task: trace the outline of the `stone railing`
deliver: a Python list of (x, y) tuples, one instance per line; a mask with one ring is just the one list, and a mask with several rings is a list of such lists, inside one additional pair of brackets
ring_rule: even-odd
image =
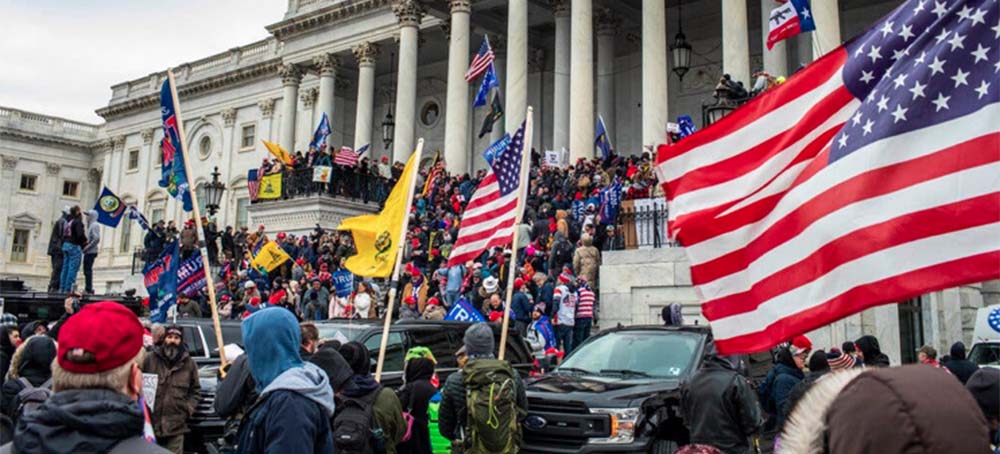
[(0, 106), (0, 127), (29, 131), (59, 133), (70, 133), (85, 139), (95, 139), (99, 130), (99, 126), (91, 124), (56, 117), (48, 116), (31, 112)]

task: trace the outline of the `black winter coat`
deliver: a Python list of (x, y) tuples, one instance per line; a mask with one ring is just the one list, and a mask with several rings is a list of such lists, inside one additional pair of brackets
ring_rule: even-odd
[(763, 416), (755, 395), (747, 381), (728, 360), (713, 356), (706, 360), (705, 365), (695, 374), (682, 393), (682, 412), (684, 420), (690, 430), (690, 442), (715, 446), (727, 454), (751, 452), (748, 436), (758, 431), (763, 426)]
[(404, 411), (408, 411), (414, 418), (414, 422), (410, 439), (397, 445), (397, 454), (432, 454), (429, 427), (429, 421), (428, 408), (430, 400), (437, 391), (430, 381), (434, 372), (434, 363), (424, 358), (414, 358), (407, 363), (405, 374), (406, 384), (396, 392)]

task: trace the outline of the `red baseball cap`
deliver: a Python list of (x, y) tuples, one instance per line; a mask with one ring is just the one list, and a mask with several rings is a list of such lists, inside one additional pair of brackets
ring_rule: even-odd
[[(135, 357), (143, 347), (143, 338), (144, 330), (136, 315), (119, 303), (105, 301), (84, 306), (78, 313), (67, 319), (59, 331), (57, 360), (60, 367), (71, 373), (90, 374), (105, 372), (121, 366)], [(69, 355), (76, 357), (85, 351), (93, 355), (93, 359), (83, 362), (70, 359)]]

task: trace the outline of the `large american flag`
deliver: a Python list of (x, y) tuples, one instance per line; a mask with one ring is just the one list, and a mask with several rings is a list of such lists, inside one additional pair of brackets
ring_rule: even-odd
[(261, 176), (264, 174), (258, 169), (248, 169), (247, 183), (247, 187), (249, 196), (251, 201), (256, 200), (259, 192)]
[(509, 145), (495, 157), (487, 174), (471, 198), (462, 215), (459, 234), (449, 257), (448, 266), (458, 265), (474, 259), (489, 248), (509, 245), (513, 238), (515, 224), (516, 220), (522, 158), (524, 153), (526, 128), (530, 129), (530, 114), (529, 119), (525, 120), (510, 141)]
[(465, 75), (465, 80), (470, 83), (486, 70), (495, 59), (495, 55), (489, 43), (488, 36), (484, 36), (484, 38), (480, 48), (474, 57)]
[(674, 145), (658, 147), (657, 171), (668, 197), (670, 231), (686, 248), (691, 264), (691, 277), (703, 300), (702, 313), (711, 323), (717, 345), (722, 353), (755, 352), (875, 305), (899, 301), (931, 291), (1000, 277), (1000, 97), (998, 93), (1000, 21), (997, 0), (910, 1), (906, 2), (859, 37), (819, 59), (781, 85), (751, 101), (718, 122)]
[(354, 166), (357, 162), (360, 155), (351, 148), (344, 145), (336, 155), (333, 162), (338, 165), (349, 166)]

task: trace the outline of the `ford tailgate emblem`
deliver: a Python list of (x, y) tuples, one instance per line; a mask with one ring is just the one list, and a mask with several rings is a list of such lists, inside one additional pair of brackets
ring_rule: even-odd
[(539, 416), (535, 415), (529, 415), (525, 420), (524, 424), (528, 428), (534, 430), (538, 430), (543, 428), (547, 425), (547, 421), (543, 418)]

